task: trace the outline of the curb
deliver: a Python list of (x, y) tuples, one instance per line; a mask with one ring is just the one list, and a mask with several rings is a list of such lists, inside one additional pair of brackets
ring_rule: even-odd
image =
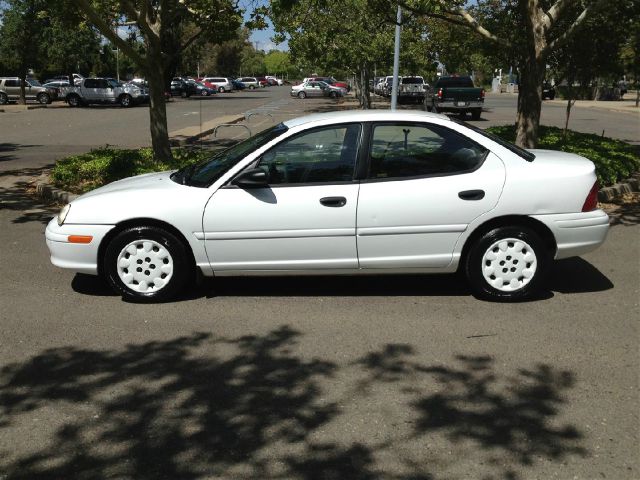
[(223, 123), (217, 124), (206, 129), (193, 135), (182, 137), (183, 136), (178, 136), (169, 139), (170, 145), (178, 147), (194, 143), (200, 139), (209, 135), (213, 133), (219, 126), (224, 125), (230, 124), (231, 125), (236, 124), (246, 119), (245, 113), (241, 115), (238, 115)]
[(49, 200), (56, 201), (62, 203), (69, 203), (78, 197), (79, 195), (64, 191), (54, 187), (44, 181), (38, 181), (35, 186), (36, 188), (36, 194), (41, 198), (45, 200)]
[(612, 186), (603, 188), (598, 193), (598, 200), (601, 202), (609, 202), (625, 194), (640, 191), (640, 172), (637, 172), (627, 179)]

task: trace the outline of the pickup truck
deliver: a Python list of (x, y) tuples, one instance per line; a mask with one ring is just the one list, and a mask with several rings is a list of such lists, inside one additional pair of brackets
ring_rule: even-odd
[(480, 119), (481, 114), (484, 103), (485, 93), (482, 88), (475, 88), (472, 79), (467, 76), (445, 76), (439, 78), (431, 90), (430, 95), (427, 101), (427, 110), (438, 112), (451, 112), (458, 113), (463, 116), (468, 112), (471, 112), (473, 121)]
[(72, 107), (78, 107), (83, 105), (96, 104), (119, 104), (123, 107), (129, 107), (149, 100), (149, 95), (146, 88), (142, 88), (134, 84), (124, 84), (118, 83), (115, 79), (101, 78), (85, 78), (78, 86), (62, 87), (62, 94), (67, 102)]
[(423, 77), (419, 76), (404, 76), (399, 79), (398, 96), (398, 101), (409, 100), (415, 100), (421, 102), (424, 100), (425, 94), (425, 83)]

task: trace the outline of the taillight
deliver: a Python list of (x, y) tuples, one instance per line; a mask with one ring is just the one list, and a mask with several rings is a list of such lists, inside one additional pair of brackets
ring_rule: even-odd
[(596, 181), (590, 190), (586, 198), (582, 208), (582, 212), (588, 212), (597, 209), (597, 198), (598, 194), (599, 186), (598, 182)]
[(442, 100), (443, 92), (442, 88), (440, 88), (437, 93), (438, 98)]
[(481, 98), (485, 98), (485, 92), (483, 88), (481, 91)]

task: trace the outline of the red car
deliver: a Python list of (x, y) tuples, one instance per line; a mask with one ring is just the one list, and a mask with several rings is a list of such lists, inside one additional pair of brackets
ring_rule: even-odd
[(202, 79), (197, 79), (197, 82), (201, 83), (207, 87), (216, 91), (217, 93), (217, 85), (214, 84), (207, 81), (205, 81)]
[(265, 87), (270, 85), (269, 84), (268, 80), (264, 77), (257, 77), (257, 79), (261, 87)]
[(328, 83), (330, 85), (337, 87), (347, 89), (345, 90), (350, 91), (350, 87), (348, 83), (339, 81), (332, 77), (313, 77), (312, 80), (321, 81)]

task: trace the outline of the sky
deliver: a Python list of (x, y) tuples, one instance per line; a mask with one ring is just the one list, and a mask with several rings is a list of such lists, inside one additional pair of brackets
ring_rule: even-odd
[[(276, 45), (271, 39), (275, 33), (270, 22), (269, 22), (269, 26), (266, 30), (253, 31), (250, 36), (250, 39), (258, 50), (263, 50), (267, 52), (274, 49), (286, 51), (288, 48), (287, 42)], [(253, 10), (258, 7), (267, 5), (269, 1), (259, 0), (240, 0), (240, 6), (244, 11), (244, 20), (246, 21), (250, 19), (250, 15)]]

